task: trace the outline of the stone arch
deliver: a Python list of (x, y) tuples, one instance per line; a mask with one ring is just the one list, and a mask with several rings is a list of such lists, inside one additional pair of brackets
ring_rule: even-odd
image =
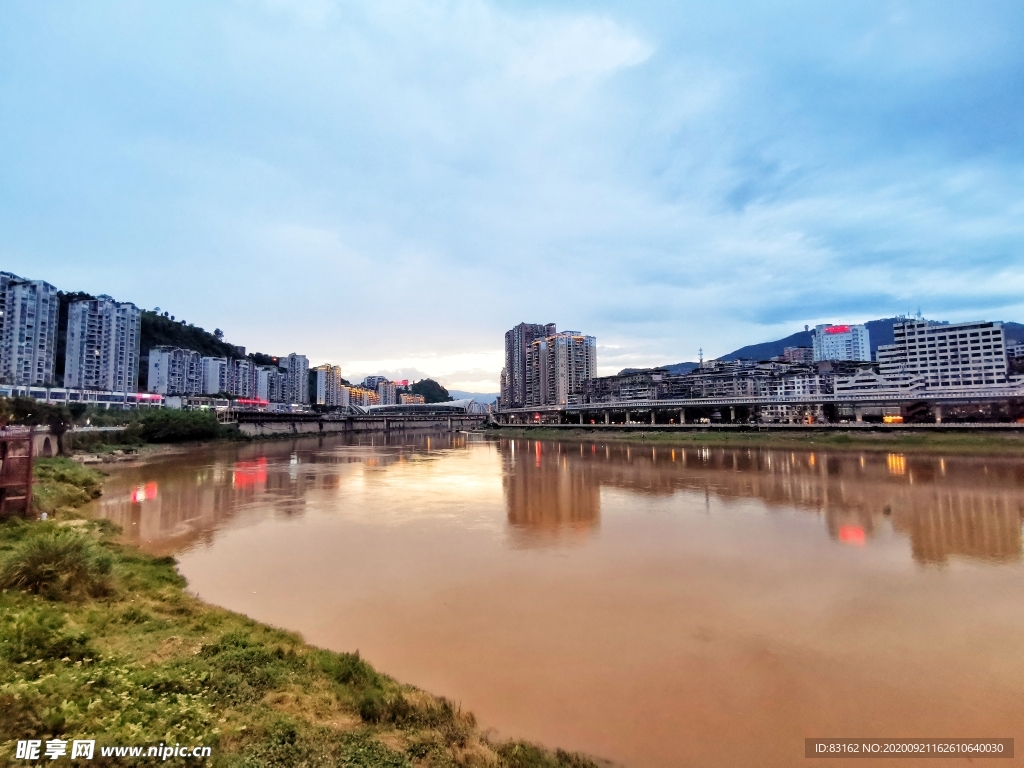
[(44, 438), (41, 450), (41, 456), (46, 457), (51, 457), (54, 455), (53, 446), (50, 436)]

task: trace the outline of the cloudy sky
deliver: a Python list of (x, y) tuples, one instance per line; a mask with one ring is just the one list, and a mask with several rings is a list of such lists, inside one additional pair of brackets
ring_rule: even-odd
[(165, 310), (255, 350), (341, 364), (347, 376), (379, 372), (434, 376), (454, 389), (496, 391), (504, 330), (521, 321), (550, 322), (597, 336), (600, 372), (716, 355), (825, 321), (860, 321), (919, 309), (934, 319), (1024, 319), (1024, 6), (1019, 2), (630, 2), (487, 2), (483, 0), (266, 0), (139, 2), (5, 0), (0, 7), (0, 269)]

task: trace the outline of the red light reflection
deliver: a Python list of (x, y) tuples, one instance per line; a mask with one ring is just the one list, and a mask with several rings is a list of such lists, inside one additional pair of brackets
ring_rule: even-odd
[(843, 525), (839, 527), (838, 536), (839, 541), (848, 544), (856, 546), (864, 546), (866, 539), (866, 535), (864, 530), (861, 526), (851, 525)]
[(260, 457), (253, 461), (239, 461), (235, 463), (232, 481), (233, 487), (241, 487), (267, 483), (267, 462), (266, 457)]
[(134, 486), (131, 490), (130, 495), (130, 499), (132, 503), (140, 503), (147, 500), (151, 500), (157, 498), (158, 486), (156, 482), (149, 482), (143, 485)]

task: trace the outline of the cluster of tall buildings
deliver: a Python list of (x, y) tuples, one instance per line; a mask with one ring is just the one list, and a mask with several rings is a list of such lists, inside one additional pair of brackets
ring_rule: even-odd
[(396, 382), (384, 376), (374, 375), (365, 377), (360, 386), (347, 384), (343, 378), (339, 367), (326, 364), (314, 369), (316, 376), (316, 403), (327, 407), (366, 406), (404, 404), (424, 404), (423, 395), (415, 395), (398, 391), (399, 386), (408, 386), (408, 381)]
[(558, 332), (554, 323), (538, 324), (522, 323), (505, 333), (505, 364), (501, 374), (501, 390), (499, 404), (501, 408), (515, 408), (536, 406), (573, 404), (582, 402), (585, 384), (596, 376), (596, 338), (573, 331)]
[[(127, 393), (136, 391), (138, 383), (139, 352), (141, 339), (141, 311), (131, 302), (118, 302), (107, 295), (96, 298), (71, 302), (68, 307), (64, 377), (65, 387)], [(5, 272), (0, 272), (0, 381), (21, 386), (53, 386), (56, 374), (56, 357), (60, 301), (56, 287), (44, 281), (27, 279)]]
[(204, 356), (194, 350), (158, 345), (149, 351), (148, 388), (150, 392), (173, 396), (227, 395), (234, 398), (272, 403), (306, 404), (310, 402), (308, 379), (309, 366), (306, 356), (293, 353), (271, 365), (259, 365), (250, 359)]
[(601, 377), (595, 376), (594, 338), (568, 332), (557, 333), (554, 324), (520, 324), (505, 334), (505, 365), (501, 380), (500, 409), (527, 408), (544, 405), (590, 404), (666, 400), (712, 400), (728, 398), (777, 401), (757, 406), (758, 416), (766, 420), (800, 420), (822, 409), (799, 404), (802, 398), (855, 395), (906, 397), (931, 391), (964, 392), (1014, 387), (1024, 390), (1024, 344), (1008, 344), (1002, 322), (952, 323), (900, 318), (893, 325), (894, 343), (879, 345), (874, 355), (867, 326), (850, 324), (816, 326), (811, 333), (811, 346), (787, 346), (781, 355), (765, 360), (703, 361), (692, 370), (648, 369)]

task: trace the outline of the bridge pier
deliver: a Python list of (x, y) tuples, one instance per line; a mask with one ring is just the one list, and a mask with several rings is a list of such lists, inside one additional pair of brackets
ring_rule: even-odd
[(610, 411), (606, 409), (604, 412), (604, 422), (606, 425), (610, 424)]
[(731, 405), (729, 410), (730, 416), (730, 422), (734, 423), (736, 419), (735, 416), (735, 407)]
[(685, 408), (680, 408), (679, 413), (679, 423), (682, 424), (686, 424), (685, 412)]
[(654, 409), (651, 410), (650, 418), (650, 422), (653, 426), (656, 422), (656, 418)]
[(859, 406), (854, 407), (855, 420), (858, 424), (863, 422), (863, 408)]
[(935, 424), (942, 424), (942, 409), (941, 405), (934, 405)]
[(625, 411), (625, 419), (624, 423), (627, 425), (629, 424), (631, 415), (629, 410)]

